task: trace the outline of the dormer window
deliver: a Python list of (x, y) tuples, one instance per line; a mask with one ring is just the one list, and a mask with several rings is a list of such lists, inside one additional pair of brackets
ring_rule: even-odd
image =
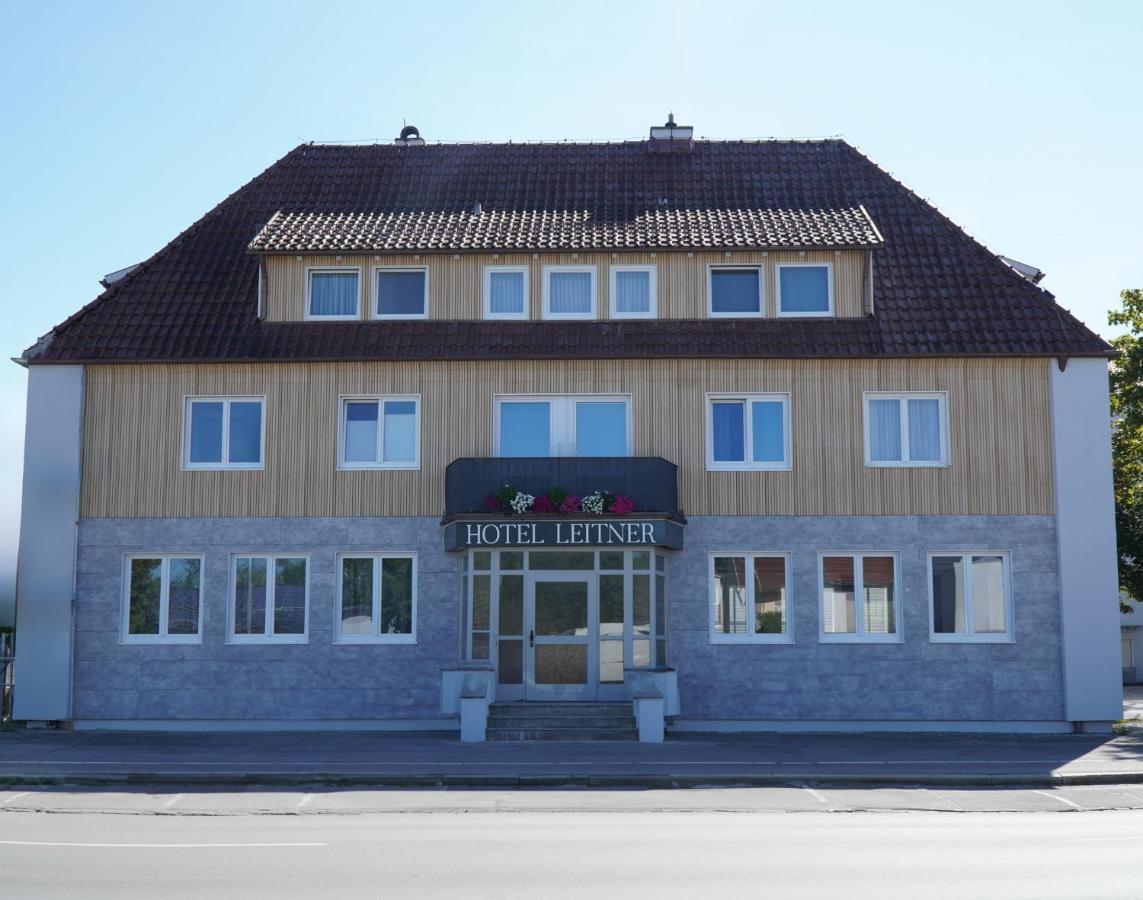
[(711, 317), (756, 317), (762, 315), (762, 298), (761, 271), (759, 266), (739, 267), (727, 267), (719, 266), (709, 268), (709, 313)]
[(544, 268), (544, 301), (543, 314), (545, 319), (596, 319), (596, 270), (594, 266), (549, 266)]
[(833, 314), (832, 291), (832, 269), (828, 263), (783, 263), (777, 265), (778, 316), (829, 316)]
[(360, 270), (356, 268), (312, 268), (307, 270), (307, 283), (306, 318), (311, 319), (331, 320), (348, 319), (358, 319), (360, 315)]
[(427, 289), (427, 273), (425, 269), (382, 268), (376, 271), (376, 285), (375, 317), (381, 319), (418, 319), (427, 317), (428, 296)]

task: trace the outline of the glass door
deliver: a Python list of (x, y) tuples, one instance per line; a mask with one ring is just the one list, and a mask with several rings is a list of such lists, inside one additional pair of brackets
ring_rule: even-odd
[(524, 695), (528, 700), (595, 700), (598, 668), (598, 608), (597, 581), (593, 573), (528, 573), (526, 587), (525, 626), (527, 633), (524, 649)]

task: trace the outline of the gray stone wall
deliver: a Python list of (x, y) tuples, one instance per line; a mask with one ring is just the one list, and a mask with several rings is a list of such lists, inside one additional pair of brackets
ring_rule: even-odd
[[(683, 719), (817, 720), (1056, 721), (1064, 719), (1055, 524), (1052, 517), (692, 517), (686, 529), (686, 551), (672, 557), (669, 570), (669, 663), (677, 669)], [(936, 550), (1005, 550), (1010, 552), (1015, 629), (1012, 643), (930, 643), (927, 553)], [(710, 551), (783, 551), (791, 553), (793, 644), (712, 644), (709, 639), (707, 564)], [(819, 642), (818, 553), (824, 551), (890, 551), (899, 553), (898, 611), (902, 642), (869, 644)]]
[[(437, 518), (280, 519), (85, 519), (80, 523), (75, 627), (73, 717), (78, 720), (361, 720), (439, 717), (441, 667), (457, 662), (460, 557), (445, 554)], [(336, 553), (353, 550), (418, 552), (417, 644), (346, 645), (333, 643), (336, 596)], [(245, 552), (306, 552), (309, 556), (309, 643), (293, 645), (226, 644), (230, 555)], [(202, 643), (194, 645), (120, 644), (124, 553), (195, 552), (204, 554)]]
[[(682, 719), (811, 720), (1060, 721), (1063, 717), (1055, 525), (1051, 517), (753, 517), (694, 517), (686, 527), (686, 550), (668, 556), (669, 663), (678, 669)], [(78, 720), (336, 720), (423, 719), (439, 716), (440, 668), (457, 663), (461, 556), (446, 553), (436, 518), (316, 519), (87, 519), (80, 522), (75, 620), (73, 717)], [(1016, 641), (1002, 644), (931, 644), (926, 555), (931, 550), (1008, 550), (1011, 555)], [(792, 644), (713, 645), (709, 639), (707, 565), (710, 551), (786, 551), (792, 553)], [(417, 644), (410, 645), (341, 645), (333, 643), (336, 553), (353, 550), (418, 552)], [(296, 645), (226, 644), (230, 555), (236, 552), (306, 552), (310, 559), (309, 643)], [(202, 644), (191, 645), (120, 644), (124, 553), (197, 552), (205, 555)], [(819, 643), (818, 555), (819, 551), (893, 551), (900, 555), (898, 606), (903, 642), (886, 644)]]

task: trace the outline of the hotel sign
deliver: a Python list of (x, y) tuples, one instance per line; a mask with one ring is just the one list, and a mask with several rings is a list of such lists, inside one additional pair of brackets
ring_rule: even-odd
[(542, 547), (550, 549), (594, 547), (659, 547), (667, 549), (683, 549), (683, 528), (680, 523), (664, 519), (623, 519), (598, 521), (512, 521), (508, 520), (455, 522), (445, 525), (445, 549), (520, 547)]

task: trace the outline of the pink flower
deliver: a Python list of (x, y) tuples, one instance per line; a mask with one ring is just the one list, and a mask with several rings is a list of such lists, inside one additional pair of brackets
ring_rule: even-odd
[(547, 496), (538, 496), (535, 500), (532, 507), (532, 511), (538, 513), (552, 513), (556, 512), (556, 507)]
[(615, 496), (610, 507), (610, 512), (617, 514), (627, 514), (633, 512), (635, 508), (635, 504), (632, 498), (622, 495)]
[(574, 514), (580, 512), (581, 508), (581, 500), (578, 496), (568, 495), (561, 503), (559, 507), (560, 512), (566, 514)]
[(499, 510), (501, 505), (498, 499), (494, 496), (489, 495), (484, 498), (484, 502), (487, 508), (491, 510)]

